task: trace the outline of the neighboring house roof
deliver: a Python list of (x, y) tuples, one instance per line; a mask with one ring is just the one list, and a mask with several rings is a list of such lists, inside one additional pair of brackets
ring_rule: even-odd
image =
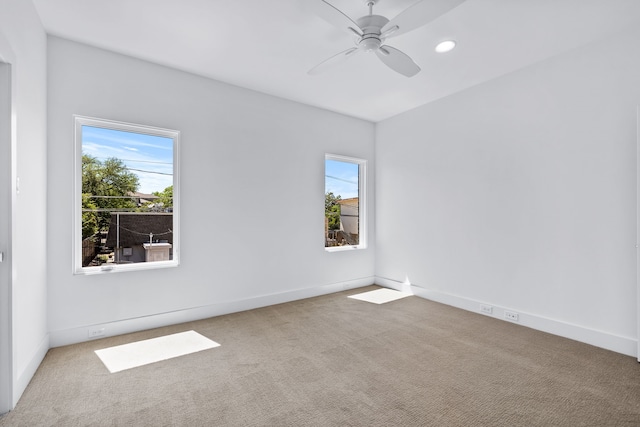
[(147, 202), (152, 202), (158, 199), (160, 197), (153, 194), (149, 194), (137, 192), (129, 192), (127, 195), (139, 200), (137, 202), (143, 204)]
[(161, 240), (173, 243), (173, 213), (167, 213), (129, 212), (121, 212), (119, 213), (111, 213), (111, 220), (106, 242), (107, 247), (116, 247), (118, 238), (117, 235), (117, 220), (118, 214), (120, 227), (119, 234), (119, 242), (121, 247), (130, 247), (149, 242), (149, 233), (153, 233), (153, 242)]
[(353, 198), (344, 199), (337, 201), (338, 204), (343, 205), (354, 206), (358, 206), (359, 202), (359, 198), (357, 197)]

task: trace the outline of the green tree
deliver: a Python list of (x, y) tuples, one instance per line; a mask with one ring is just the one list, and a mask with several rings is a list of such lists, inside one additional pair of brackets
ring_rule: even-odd
[[(94, 206), (89, 209), (108, 209), (108, 211), (98, 212), (96, 214), (99, 229), (104, 230), (108, 229), (111, 215), (109, 211), (136, 209), (136, 204), (128, 195), (137, 191), (139, 184), (138, 177), (127, 169), (122, 160), (115, 158), (109, 158), (103, 162), (89, 155), (83, 154), (82, 159), (82, 182), (83, 204), (86, 195), (88, 204)], [(83, 229), (85, 228), (83, 214)]]
[(340, 229), (340, 206), (338, 202), (342, 199), (340, 195), (336, 196), (331, 192), (327, 192), (325, 195), (325, 215), (328, 219), (328, 226), (329, 230), (336, 230)]
[(94, 235), (99, 231), (98, 222), (98, 216), (96, 211), (97, 207), (92, 201), (89, 194), (83, 193), (82, 196), (82, 238), (85, 239)]
[(153, 192), (154, 195), (159, 197), (154, 203), (158, 204), (162, 203), (163, 208), (173, 208), (173, 184), (162, 191), (163, 192)]

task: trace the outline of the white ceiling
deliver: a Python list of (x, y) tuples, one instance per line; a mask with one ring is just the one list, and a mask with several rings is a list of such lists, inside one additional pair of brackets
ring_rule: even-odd
[[(391, 71), (372, 54), (362, 54), (320, 75), (310, 77), (306, 72), (321, 61), (354, 45), (351, 37), (313, 14), (305, 5), (307, 0), (33, 0), (47, 33), (122, 53), (250, 89), (376, 122), (619, 31), (640, 21), (640, 0), (470, 0), (425, 26), (387, 41), (391, 45), (410, 55), (422, 69), (418, 75), (408, 78)], [(417, 0), (380, 0), (373, 12), (391, 19)], [(327, 0), (354, 19), (368, 13), (363, 0)], [(437, 42), (450, 38), (457, 40), (458, 46), (453, 52), (437, 55), (433, 49)]]

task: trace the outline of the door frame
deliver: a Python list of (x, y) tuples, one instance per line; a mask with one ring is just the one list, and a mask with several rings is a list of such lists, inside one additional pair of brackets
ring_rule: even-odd
[(636, 113), (636, 154), (637, 158), (636, 167), (636, 217), (637, 221), (636, 226), (636, 265), (637, 307), (636, 311), (637, 331), (637, 359), (640, 363), (640, 105), (638, 105)]
[(7, 41), (0, 34), (0, 251), (3, 255), (3, 259), (0, 265), (0, 414), (10, 411), (15, 407), (14, 391), (17, 377), (15, 367), (15, 351), (13, 331), (13, 286), (15, 275), (15, 263), (13, 259), (13, 248), (15, 248), (15, 219), (16, 193), (13, 185), (16, 181), (16, 99), (15, 56)]

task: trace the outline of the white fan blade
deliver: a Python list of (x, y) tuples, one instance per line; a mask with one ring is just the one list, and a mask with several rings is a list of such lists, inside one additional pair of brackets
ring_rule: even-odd
[(397, 16), (389, 21), (380, 31), (383, 33), (397, 25), (398, 29), (387, 36), (390, 38), (394, 37), (422, 26), (434, 20), (464, 2), (466, 0), (421, 0), (402, 12)]
[(358, 48), (354, 47), (348, 49), (333, 56), (317, 65), (311, 69), (307, 73), (310, 75), (316, 75), (324, 71), (329, 68), (341, 63), (354, 56), (358, 52)]
[(308, 6), (313, 12), (326, 21), (342, 30), (362, 36), (362, 32), (358, 25), (351, 18), (329, 3), (324, 0), (308, 0)]
[(411, 77), (418, 73), (421, 69), (409, 56), (399, 50), (387, 45), (382, 45), (376, 52), (377, 55), (383, 63), (395, 71), (408, 77)]

